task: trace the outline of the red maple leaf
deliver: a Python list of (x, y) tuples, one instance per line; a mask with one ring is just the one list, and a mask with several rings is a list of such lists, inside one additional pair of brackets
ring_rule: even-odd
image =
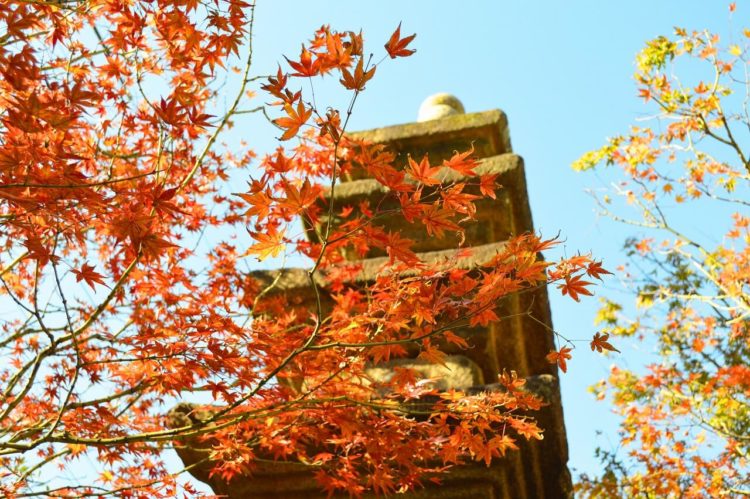
[(601, 280), (601, 275), (608, 274), (613, 274), (602, 267), (602, 262), (592, 261), (587, 267), (586, 274), (591, 277), (596, 278)]
[(240, 197), (250, 205), (245, 214), (245, 216), (257, 216), (257, 221), (259, 222), (264, 220), (269, 214), (273, 200), (270, 196), (270, 192), (262, 190), (254, 193), (237, 193), (235, 195)]
[(297, 134), (301, 126), (303, 126), (312, 115), (312, 109), (307, 109), (304, 104), (300, 101), (297, 106), (296, 111), (293, 106), (287, 104), (283, 107), (289, 117), (278, 118), (273, 122), (285, 130), (280, 139), (282, 141), (291, 139)]
[(454, 213), (454, 212), (444, 208), (440, 208), (437, 203), (430, 205), (424, 205), (422, 221), (426, 228), (429, 235), (435, 235), (438, 237), (443, 237), (445, 230), (461, 231), (461, 226), (450, 220)]
[(429, 163), (429, 159), (427, 154), (425, 154), (419, 163), (415, 162), (410, 156), (408, 159), (408, 171), (415, 180), (425, 185), (437, 185), (441, 183), (435, 177), (439, 170), (439, 167), (431, 167)]
[(495, 182), (498, 175), (496, 174), (490, 174), (481, 176), (479, 185), (480, 191), (482, 195), (487, 196), (493, 199), (496, 199), (496, 189), (500, 187)]
[(443, 165), (465, 175), (476, 175), (474, 169), (478, 166), (478, 162), (471, 156), (474, 152), (474, 148), (472, 143), (471, 149), (462, 153), (456, 151), (452, 157), (448, 160), (444, 160)]
[(345, 88), (359, 91), (364, 90), (366, 84), (374, 75), (376, 70), (376, 66), (372, 66), (369, 70), (365, 71), (363, 67), (363, 59), (360, 58), (355, 69), (353, 74), (345, 68), (341, 69), (342, 78), (340, 81)]
[(582, 280), (581, 276), (569, 276), (565, 278), (565, 283), (558, 285), (558, 288), (562, 290), (562, 295), (568, 295), (576, 301), (579, 301), (579, 295), (586, 295), (591, 296), (594, 294), (585, 287), (594, 284), (590, 282)]
[(386, 248), (391, 263), (397, 259), (409, 265), (417, 264), (420, 260), (412, 250), (411, 248), (414, 243), (414, 241), (410, 239), (401, 237), (398, 232), (389, 232)]
[(309, 183), (311, 182), (306, 177), (300, 189), (293, 184), (288, 182), (283, 183), (283, 188), (286, 194), (286, 199), (280, 203), (291, 208), (296, 212), (303, 210), (314, 203), (320, 191), (320, 186)]
[(545, 356), (546, 360), (551, 363), (555, 364), (556, 363), (562, 371), (563, 373), (567, 373), (567, 360), (571, 359), (572, 357), (570, 353), (572, 349), (568, 347), (562, 347), (557, 351), (552, 351)]
[(385, 46), (386, 50), (392, 59), (399, 57), (407, 57), (413, 54), (416, 50), (406, 48), (413, 40), (416, 36), (416, 33), (402, 39), (400, 34), (401, 22), (398, 26)]
[(313, 54), (303, 45), (301, 50), (300, 61), (294, 61), (287, 58), (286, 59), (288, 63), (295, 71), (291, 76), (306, 77), (311, 77), (317, 75), (320, 71), (320, 65), (317, 60), (313, 61)]
[(93, 289), (95, 289), (95, 284), (100, 284), (106, 286), (103, 275), (98, 273), (94, 271), (95, 267), (88, 264), (89, 263), (84, 263), (80, 269), (72, 269), (72, 273), (76, 276), (76, 282), (84, 281)]
[(591, 351), (603, 352), (605, 350), (614, 351), (620, 353), (620, 351), (614, 347), (611, 343), (608, 342), (609, 337), (609, 333), (601, 333), (597, 332), (590, 343)]

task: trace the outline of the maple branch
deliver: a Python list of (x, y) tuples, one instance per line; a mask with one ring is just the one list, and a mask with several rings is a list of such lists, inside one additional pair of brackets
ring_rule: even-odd
[[(647, 216), (654, 220), (654, 228), (658, 228), (667, 231), (688, 245), (695, 248), (700, 253), (704, 260), (709, 260), (711, 256), (710, 252), (697, 242), (691, 238), (679, 231), (669, 224), (668, 220), (658, 204), (653, 204), (656, 214), (646, 206), (641, 200), (636, 198), (635, 201), (641, 208)], [(694, 255), (688, 252), (675, 250), (687, 258), (704, 276), (709, 281), (727, 296), (731, 297), (735, 303), (750, 313), (750, 299), (741, 294), (737, 295), (726, 288), (711, 271), (707, 270), (703, 261), (698, 260)], [(636, 183), (643, 184), (639, 181), (635, 180)]]
[(11, 271), (17, 265), (27, 257), (29, 256), (30, 252), (28, 251), (24, 251), (14, 259), (8, 264), (0, 270), (0, 277), (3, 277), (7, 273)]
[(253, 2), (250, 7), (250, 17), (248, 31), (248, 52), (242, 78), (242, 82), (235, 98), (232, 104), (216, 129), (210, 137), (202, 151), (196, 159), (192, 168), (188, 174), (179, 185), (177, 189), (178, 192), (184, 189), (191, 181), (201, 166), (206, 156), (217, 139), (219, 134), (231, 119), (244, 95), (248, 82), (249, 73), (252, 65), (253, 51), (253, 43), (252, 38), (254, 31), (255, 5)]
[[(11, 377), (3, 393), (3, 399), (8, 400), (13, 390), (27, 371), (31, 369), (29, 376), (25, 385), (21, 391), (9, 402), (5, 410), (0, 415), (0, 421), (4, 421), (10, 414), (24, 399), (32, 387), (37, 374), (41, 366), (42, 360), (56, 351), (57, 344), (53, 343), (38, 353), (33, 360), (26, 364)], [(0, 443), (1, 447), (5, 443)]]
[(37, 320), (40, 326), (51, 340), (50, 346), (38, 352), (36, 356), (19, 369), (16, 372), (9, 380), (6, 388), (3, 393), (3, 398), (7, 399), (28, 370), (31, 369), (26, 383), (22, 389), (7, 406), (0, 416), (0, 421), (5, 420), (11, 413), (24, 399), (32, 387), (41, 366), (42, 360), (56, 352), (59, 341), (55, 339), (44, 323), (38, 307), (38, 297), (39, 266), (38, 262), (35, 271), (36, 278), (34, 284), (33, 296), (34, 308), (33, 313)]
[[(90, 485), (65, 486), (36, 492), (24, 493), (18, 493), (13, 496), (18, 497), (35, 497), (39, 496), (50, 497), (71, 498), (70, 493), (71, 489), (82, 489), (87, 491), (72, 497), (101, 497), (114, 495), (129, 491), (144, 489), (165, 481), (162, 477), (145, 483), (134, 485), (130, 485), (113, 489), (108, 489), (100, 486)], [(171, 473), (169, 477), (174, 478), (209, 461), (209, 456), (198, 460), (186, 466), (178, 472)], [(98, 492), (88, 492), (88, 490), (95, 490)]]
[(77, 336), (86, 331), (98, 318), (105, 310), (120, 288), (124, 284), (128, 277), (135, 267), (143, 253), (141, 249), (139, 251), (122, 274), (116, 283), (112, 287), (109, 294), (105, 299), (79, 328), (71, 332), (71, 337)]
[[(105, 54), (109, 53), (108, 47), (103, 49), (87, 52), (75, 57), (71, 57), (68, 61), (68, 66), (73, 63), (86, 59), (90, 59), (98, 55)], [(56, 69), (59, 69), (58, 66), (52, 65), (47, 65), (40, 68), (41, 71), (48, 71)], [(56, 3), (62, 0), (55, 0)], [(69, 0), (72, 1), (79, 1), (77, 0)], [(132, 51), (128, 53), (134, 53)]]
[[(30, 322), (34, 317), (33, 312), (30, 312), (28, 316), (15, 333), (8, 336), (0, 342), (0, 348), (6, 348), (8, 345), (25, 336), (45, 332), (41, 329), (37, 329), (29, 327)], [(64, 330), (64, 328), (50, 328), (50, 331), (57, 331)], [(0, 277), (0, 282), (3, 282), (7, 290), (7, 284)], [(23, 307), (23, 303), (19, 306)], [(49, 338), (51, 342), (53, 338)]]
[(248, 315), (247, 319), (243, 324), (243, 326), (247, 324), (247, 322), (254, 313), (260, 299), (267, 294), (273, 290), (278, 284), (283, 274), (283, 270), (285, 267), (286, 259), (286, 255), (285, 253), (282, 261), (281, 268), (271, 283), (267, 286), (254, 298), (252, 306), (249, 314)]
[(745, 157), (744, 153), (734, 138), (730, 127), (722, 111), (720, 115), (723, 127), (727, 133), (727, 138), (722, 137), (711, 130), (703, 115), (698, 115), (703, 127), (702, 131), (707, 135), (719, 142), (732, 148), (738, 156), (744, 168), (750, 173), (750, 161)]
[(259, 414), (261, 418), (266, 418), (267, 407), (253, 411), (247, 411), (238, 415), (233, 415), (232, 419), (219, 424), (212, 424), (226, 414), (227, 410), (218, 412), (208, 420), (194, 423), (177, 428), (113, 437), (100, 438), (88, 437), (78, 437), (66, 432), (51, 435), (43, 441), (37, 441), (27, 444), (0, 443), (0, 447), (8, 447), (11, 451), (0, 451), (0, 455), (10, 454), (33, 449), (42, 443), (49, 442), (89, 445), (94, 446), (128, 444), (143, 442), (150, 442), (171, 441), (177, 438), (189, 438), (217, 431), (237, 424), (245, 420), (251, 415)]
[(25, 481), (37, 471), (46, 465), (72, 452), (70, 449), (65, 449), (61, 451), (46, 457), (24, 472), (17, 480), (21, 482)]
[(113, 393), (113, 394), (95, 399), (84, 401), (73, 402), (67, 405), (66, 410), (81, 408), (83, 407), (100, 405), (142, 391), (149, 386), (150, 383), (144, 380), (126, 389)]
[[(324, 399), (315, 399), (286, 401), (272, 406), (233, 415), (231, 419), (217, 424), (212, 424), (222, 419), (227, 412), (226, 409), (213, 413), (210, 418), (177, 428), (115, 437), (105, 438), (77, 437), (66, 432), (62, 434), (54, 434), (44, 441), (51, 442), (99, 446), (106, 445), (129, 444), (148, 441), (156, 442), (174, 440), (174, 438), (189, 438), (214, 432), (233, 426), (252, 417), (263, 419), (288, 411), (290, 407), (294, 407), (299, 402), (303, 402), (305, 406), (314, 406), (326, 402), (347, 399), (343, 396)], [(8, 447), (19, 450), (30, 450), (43, 442), (35, 442), (31, 444), (5, 444)], [(0, 455), (10, 454), (6, 451), (0, 451)]]
[[(338, 342), (334, 342), (307, 347), (309, 351), (330, 349), (331, 348), (365, 348), (394, 345), (416, 343), (428, 338), (438, 335), (453, 328), (470, 326), (470, 322), (463, 322), (489, 309), (493, 309), (497, 307), (494, 303), (481, 307), (472, 313), (463, 315), (456, 319), (427, 333), (409, 338), (369, 342), (360, 343)], [(500, 318), (500, 321), (518, 317), (531, 316), (530, 308), (526, 311), (513, 314), (507, 314)]]
[[(351, 100), (347, 109), (347, 114), (338, 137), (332, 137), (334, 141), (333, 155), (331, 177), (331, 182), (329, 190), (329, 200), (328, 214), (325, 231), (321, 243), (320, 252), (311, 269), (307, 272), (309, 280), (315, 295), (317, 317), (315, 327), (313, 331), (305, 343), (302, 347), (303, 350), (313, 344), (321, 328), (322, 306), (319, 288), (314, 276), (323, 259), (326, 250), (329, 243), (330, 232), (332, 227), (335, 202), (335, 189), (337, 176), (338, 156), (338, 149), (341, 139), (345, 132), (353, 110), (357, 97), (360, 93), (360, 89), (355, 89)], [(291, 357), (287, 363), (291, 361)]]
[(739, 146), (734, 137), (728, 122), (724, 113), (720, 110), (720, 117), (728, 138), (733, 148), (738, 155), (745, 169), (750, 173), (750, 163), (746, 158), (743, 151)]
[[(117, 291), (124, 283), (130, 273), (135, 267), (141, 255), (140, 251), (117, 281), (106, 298), (82, 326), (74, 330), (68, 316), (70, 331), (69, 335), (52, 340), (49, 346), (38, 353), (35, 358), (27, 363), (11, 377), (2, 397), (7, 399), (14, 388), (26, 372), (31, 369), (28, 379), (24, 387), (8, 405), (0, 416), (0, 421), (6, 419), (16, 406), (21, 403), (31, 388), (44, 358), (49, 356), (56, 352), (59, 345), (70, 339), (75, 343), (77, 352), (77, 338), (82, 333), (100, 316), (114, 297)], [(74, 382), (72, 384), (65, 401), (62, 405), (57, 417), (57, 422), (49, 434), (37, 440), (36, 444), (46, 441), (51, 435), (64, 414), (65, 408), (72, 392)], [(46, 328), (36, 305), (36, 292), (38, 288), (35, 284), (34, 293), (34, 313), (40, 325), (50, 338), (54, 338)], [(80, 367), (80, 356), (76, 368), (75, 380)], [(9, 445), (7, 443), (0, 443), (0, 447)]]
[[(73, 334), (73, 343), (76, 360), (73, 376), (66, 394), (61, 404), (54, 423), (50, 426), (46, 436), (52, 435), (60, 423), (65, 413), (66, 407), (70, 400), (77, 384), (81, 367), (81, 354), (77, 336)], [(69, 330), (73, 333), (73, 325), (71, 316), (68, 307), (66, 295), (63, 290), (55, 261), (53, 257), (52, 264), (56, 285), (62, 301)], [(57, 246), (57, 236), (55, 239), (55, 250)]]
[[(32, 253), (28, 250), (25, 250), (16, 257), (4, 267), (0, 271), (0, 278), (12, 270), (21, 262), (28, 257)], [(49, 241), (54, 236), (49, 235), (45, 237), (45, 242)], [(91, 229), (91, 225), (83, 230), (83, 233)], [(63, 228), (60, 232), (64, 232), (67, 228)]]
[(0, 184), (0, 189), (27, 188), (67, 189), (72, 189), (96, 187), (104, 186), (124, 182), (135, 180), (160, 173), (160, 170), (155, 169), (149, 172), (127, 177), (87, 183), (73, 184), (47, 184), (25, 183)]
[[(24, 304), (15, 294), (10, 288), (6, 281), (4, 277), (0, 276), (0, 282), (2, 282), (4, 288), (9, 297), (21, 308), (33, 316), (35, 315), (35, 312)], [(2, 344), (3, 345), (7, 344), (4, 341)]]
[(268, 122), (279, 128), (279, 127), (269, 115), (266, 106), (260, 106), (247, 110), (240, 110), (235, 112), (234, 115), (251, 114), (258, 113), (256, 112), (261, 112), (264, 116)]

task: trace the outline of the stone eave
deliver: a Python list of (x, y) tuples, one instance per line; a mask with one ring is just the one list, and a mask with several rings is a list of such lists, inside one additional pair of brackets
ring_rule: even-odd
[(458, 136), (465, 136), (473, 140), (485, 139), (491, 144), (496, 154), (512, 152), (508, 130), (508, 122), (506, 114), (498, 109), (481, 112), (455, 115), (428, 121), (395, 125), (348, 134), (352, 138), (365, 140), (375, 143), (386, 143), (392, 146), (397, 145), (429, 143), (433, 144), (440, 141), (445, 137), (454, 138)]
[[(466, 252), (466, 255), (459, 255), (454, 268), (469, 269), (475, 268), (489, 261), (504, 248), (506, 242), (497, 242), (458, 250), (454, 249), (426, 252), (416, 254), (423, 263), (430, 264), (451, 259), (460, 251)], [(269, 286), (275, 282), (272, 293), (299, 292), (310, 288), (308, 269), (298, 267), (274, 270), (260, 270), (250, 272), (250, 276), (258, 280), (264, 286)], [(375, 257), (344, 265), (355, 265), (361, 269), (350, 282), (354, 284), (361, 284), (374, 281), (384, 271), (384, 267), (389, 261), (389, 257)], [(314, 276), (316, 284), (323, 289), (327, 284), (324, 276), (317, 273)], [(405, 277), (417, 274), (415, 269), (406, 269), (399, 274)]]
[[(335, 186), (334, 195), (335, 202), (349, 202), (357, 198), (364, 198), (375, 195), (389, 193), (390, 189), (375, 179), (366, 178), (340, 183)], [(519, 156), (511, 153), (507, 153), (483, 158), (478, 160), (478, 167), (474, 170), (478, 176), (496, 174), (502, 176), (509, 173), (514, 173), (523, 168), (523, 159)], [(443, 185), (456, 182), (464, 182), (477, 181), (477, 177), (464, 174), (443, 166), (438, 173), (437, 177)], [(330, 189), (325, 189), (324, 196), (329, 197)], [(407, 176), (407, 183), (411, 181)]]

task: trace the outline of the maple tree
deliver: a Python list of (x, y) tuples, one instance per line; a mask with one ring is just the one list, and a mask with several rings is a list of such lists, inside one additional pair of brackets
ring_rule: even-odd
[[(324, 489), (386, 493), (417, 487), (423, 476), (469, 460), (486, 462), (516, 448), (517, 438), (541, 438), (532, 414), (541, 404), (512, 372), (499, 375), (504, 390), (477, 394), (436, 392), (407, 370), (376, 390), (365, 374), (365, 364), (404, 355), (414, 345), (424, 359), (441, 362), (438, 340), (464, 342), (452, 329), (499, 320), (496, 305), (506, 295), (553, 282), (574, 299), (590, 294), (584, 275), (599, 277), (605, 270), (588, 256), (543, 262), (537, 254), (556, 244), (532, 234), (518, 236), (478, 269), (460, 269), (454, 259), (429, 263), (420, 260), (408, 239), (371, 223), (385, 214), (379, 206), (335, 206), (333, 193), (341, 177), (359, 169), (378, 180), (399, 203), (398, 214), (439, 238), (455, 234), (460, 247), (463, 224), (472, 219), (479, 196), (495, 197), (495, 178), (475, 174), (471, 151), (459, 151), (442, 166), (425, 157), (398, 164), (391, 152), (344, 136), (355, 102), (382, 62), (411, 55), (414, 35), (402, 37), (399, 26), (386, 44), (384, 58), (376, 62), (365, 52), (362, 34), (322, 27), (291, 61), (270, 75), (256, 74), (252, 64), (253, 3), (241, 1), (160, 0), (146, 2), (86, 1), (0, 3), (0, 130), (0, 294), (4, 308), (0, 336), (2, 394), (0, 398), (0, 493), (6, 497), (105, 496), (170, 497), (193, 490), (165, 468), (161, 453), (187, 439), (210, 438), (215, 472), (228, 479), (250, 471), (259, 456), (310, 464)], [(317, 299), (311, 311), (297, 306), (246, 271), (247, 262), (296, 253), (311, 261), (307, 276)], [(279, 149), (257, 161), (251, 148), (222, 145), (221, 136), (247, 113), (261, 113), (281, 132)], [(301, 85), (334, 73), (351, 102), (342, 114), (307, 100)], [(382, 272), (368, 287), (350, 285), (357, 269), (343, 264), (346, 252), (365, 255), (371, 247), (383, 250), (391, 257)], [(167, 429), (163, 416), (172, 404), (192, 397), (210, 411), (210, 416), (193, 424)], [(85, 458), (95, 463), (97, 475), (74, 480), (47, 479), (52, 468), (71, 469)], [(469, 183), (438, 183), (441, 166), (474, 176), (479, 195), (468, 192)], [(429, 395), (437, 396), (429, 410), (414, 411), (402, 402)], [(333, 293), (332, 310), (323, 309), (320, 297), (321, 282)], [(258, 84), (272, 102), (251, 105)], [(564, 346), (552, 361), (564, 367), (571, 348)], [(236, 88), (223, 108), (226, 81)], [(237, 189), (238, 174), (249, 183)], [(608, 349), (605, 336), (595, 344)]]
[(677, 28), (672, 36), (662, 36), (648, 42), (636, 58), (639, 94), (651, 108), (655, 126), (640, 123), (628, 133), (611, 138), (605, 146), (584, 155), (573, 167), (583, 170), (597, 168), (612, 175), (613, 192), (597, 197), (603, 212), (621, 222), (632, 224), (638, 232), (624, 244), (631, 262), (620, 270), (626, 285), (635, 298), (635, 306), (610, 299), (604, 300), (597, 319), (604, 330), (591, 343), (592, 349), (606, 349), (609, 336), (629, 337), (654, 350), (643, 369), (612, 367), (610, 377), (593, 388), (601, 400), (608, 396), (620, 417), (620, 448), (597, 450), (605, 467), (601, 477), (583, 476), (578, 485), (579, 492), (586, 497), (737, 497), (750, 495), (750, 424), (750, 209), (750, 153), (747, 149), (748, 113), (749, 30), (725, 35)]

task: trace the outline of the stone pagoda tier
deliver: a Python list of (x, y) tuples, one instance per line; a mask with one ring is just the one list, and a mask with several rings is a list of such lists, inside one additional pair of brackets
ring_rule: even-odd
[[(543, 398), (549, 404), (534, 414), (544, 433), (544, 440), (518, 440), (519, 449), (495, 460), (489, 468), (479, 463), (456, 468), (442, 477), (440, 486), (426, 481), (425, 488), (405, 495), (410, 498), (547, 499), (572, 497), (571, 478), (567, 467), (568, 453), (556, 366), (547, 362), (544, 356), (554, 348), (551, 318), (546, 288), (509, 296), (497, 305), (504, 320), (489, 326), (453, 331), (466, 339), (471, 348), (463, 349), (447, 344), (442, 348), (449, 356), (444, 366), (431, 365), (419, 359), (400, 359), (371, 367), (367, 374), (374, 379), (387, 379), (397, 367), (409, 367), (435, 381), (438, 389), (456, 388), (470, 392), (499, 389), (493, 382), (503, 370), (515, 370), (519, 376), (527, 378), (527, 389)], [(491, 258), (509, 237), (533, 231), (522, 158), (512, 152), (506, 115), (499, 110), (465, 114), (459, 100), (447, 94), (439, 94), (426, 100), (420, 109), (419, 122), (382, 128), (350, 134), (376, 144), (383, 144), (397, 155), (396, 164), (406, 163), (407, 154), (417, 159), (428, 153), (431, 164), (438, 164), (458, 151), (465, 151), (473, 147), (480, 164), (476, 171), (480, 174), (497, 174), (497, 198), (477, 201), (476, 221), (466, 226), (466, 246), (473, 249), (472, 255), (458, 261), (461, 267), (470, 268)], [(209, 484), (215, 493), (234, 498), (325, 498), (307, 467), (299, 464), (272, 462), (260, 464), (251, 477), (238, 477), (227, 483), (217, 476), (209, 477), (210, 463), (194, 466), (190, 471), (198, 479)], [(433, 261), (451, 255), (455, 250), (455, 241), (427, 236), (420, 226), (386, 218), (378, 222), (416, 241), (414, 249), (423, 261)], [(312, 294), (305, 268), (253, 273), (261, 282), (274, 283), (274, 292), (297, 297), (299, 305), (312, 304)], [(376, 204), (384, 198), (387, 189), (373, 179), (353, 176), (337, 186), (334, 200), (337, 206), (358, 206), (360, 201), (369, 200)], [(356, 280), (364, 284), (373, 280), (387, 257), (374, 251), (366, 260), (359, 260), (362, 270)], [(201, 420), (201, 415), (188, 404), (181, 404), (170, 412), (170, 426), (181, 426)], [(204, 458), (207, 451), (186, 446), (177, 451), (186, 465), (196, 464)], [(443, 182), (461, 181), (461, 174), (441, 171)]]

